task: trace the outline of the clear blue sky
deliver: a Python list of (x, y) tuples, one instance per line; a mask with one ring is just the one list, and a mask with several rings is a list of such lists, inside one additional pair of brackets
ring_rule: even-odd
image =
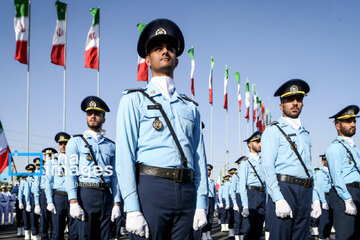
[[(195, 46), (195, 82), (196, 100), (200, 105), (202, 119), (206, 126), (204, 132), (207, 155), (210, 163), (210, 106), (208, 102), (208, 81), (211, 55), (215, 57), (214, 78), (214, 172), (215, 178), (225, 163), (226, 140), (225, 135), (225, 111), (223, 107), (223, 83), (225, 64), (229, 64), (229, 153), (231, 165), (239, 156), (238, 115), (236, 92), (237, 83), (232, 73), (240, 70), (242, 98), (245, 98), (244, 85), (247, 77), (251, 84), (257, 83), (257, 92), (271, 111), (274, 121), (280, 116), (279, 99), (273, 97), (274, 91), (284, 82), (292, 78), (302, 78), (309, 83), (311, 90), (304, 102), (304, 107), (301, 117), (303, 125), (310, 131), (313, 145), (313, 160), (319, 165), (318, 155), (323, 153), (328, 145), (336, 136), (332, 121), (327, 118), (349, 104), (359, 104), (360, 72), (359, 64), (360, 48), (360, 2), (356, 0), (312, 0), (290, 1), (248, 0), (220, 1), (206, 0), (160, 1), (74, 0), (68, 2), (67, 69), (67, 131), (71, 134), (82, 133), (86, 128), (85, 115), (80, 109), (80, 103), (85, 96), (96, 95), (96, 70), (84, 69), (84, 53), (86, 36), (92, 20), (89, 10), (93, 7), (101, 6), (100, 28), (101, 32), (100, 39), (101, 96), (108, 104), (111, 110), (104, 126), (108, 137), (115, 140), (116, 116), (118, 104), (124, 89), (146, 86), (143, 82), (136, 82), (137, 60), (136, 48), (138, 36), (137, 23), (148, 22), (156, 18), (164, 17), (175, 21), (182, 29), (185, 39), (185, 53), (179, 59), (180, 63), (174, 74), (177, 90), (190, 96), (190, 59), (186, 52), (191, 46)], [(31, 49), (30, 152), (37, 152), (48, 146), (57, 147), (53, 139), (56, 133), (62, 129), (63, 68), (50, 63), (50, 52), (56, 20), (55, 1), (33, 0), (31, 8)], [(1, 77), (0, 115), (11, 150), (26, 151), (26, 66), (14, 60), (15, 40), (13, 25), (14, 11), (13, 1), (2, 0), (0, 20), (1, 38), (0, 72)], [(245, 107), (243, 103), (242, 114), (242, 139), (246, 139)], [(16, 162), (18, 168), (23, 169), (25, 162)], [(355, 137), (355, 143), (359, 143), (358, 133)], [(243, 143), (243, 153), (247, 152)]]

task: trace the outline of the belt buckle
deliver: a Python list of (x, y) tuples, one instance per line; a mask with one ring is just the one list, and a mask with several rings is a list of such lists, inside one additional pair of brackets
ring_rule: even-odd
[(309, 188), (311, 184), (311, 179), (307, 178), (309, 179), (305, 179), (304, 187), (307, 188)]
[(180, 183), (184, 182), (183, 181), (183, 176), (184, 172), (183, 170), (185, 169), (181, 168), (175, 168), (175, 176), (174, 178), (175, 182)]

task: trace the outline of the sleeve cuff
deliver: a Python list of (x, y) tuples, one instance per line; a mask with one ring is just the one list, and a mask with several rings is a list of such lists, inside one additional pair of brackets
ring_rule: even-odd
[(69, 192), (68, 193), (68, 200), (75, 199), (77, 199), (77, 195), (76, 191), (71, 191)]
[(207, 209), (207, 205), (205, 197), (198, 197), (196, 204), (196, 209)]
[(134, 198), (136, 199), (128, 199), (124, 200), (124, 202), (126, 209), (127, 212), (140, 211), (140, 206), (138, 198)]

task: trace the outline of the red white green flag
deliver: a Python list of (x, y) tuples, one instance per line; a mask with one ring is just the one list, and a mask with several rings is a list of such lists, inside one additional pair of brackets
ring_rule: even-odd
[(194, 82), (194, 71), (195, 67), (194, 52), (194, 47), (192, 47), (192, 48), (188, 50), (188, 55), (190, 56), (191, 60), (191, 77), (190, 75), (191, 79), (191, 90), (193, 97), (195, 97)]
[(235, 72), (234, 75), (234, 76), (236, 79), (238, 83), (237, 94), (238, 101), (239, 105), (239, 112), (241, 112), (241, 105), (242, 103), (240, 91), (240, 74), (239, 72)]
[[(141, 58), (138, 54), (138, 64), (137, 77), (137, 81), (148, 81), (148, 67), (146, 63), (144, 58)], [(140, 23), (136, 25), (138, 29), (140, 35), (146, 25), (145, 23)]]
[(212, 104), (213, 102), (213, 93), (212, 88), (213, 74), (213, 70), (214, 64), (215, 62), (213, 57), (211, 57), (211, 67), (209, 79), (209, 103)]
[(0, 120), (0, 174), (2, 173), (4, 169), (8, 166), (8, 163), (9, 159), (8, 159), (10, 151), (5, 134)]
[(65, 58), (66, 36), (66, 22), (67, 8), (67, 4), (59, 1), (56, 1), (55, 6), (56, 6), (57, 14), (57, 18), (55, 32), (53, 38), (53, 45), (51, 53), (51, 62), (56, 65), (65, 66)]
[(221, 186), (222, 177), (222, 173), (221, 170), (217, 180), (215, 187), (217, 191), (219, 191), (219, 187)]
[(98, 8), (93, 8), (89, 11), (93, 16), (93, 20), (92, 25), (90, 28), (87, 36), (85, 54), (85, 68), (99, 69), (99, 48), (100, 38), (99, 40), (100, 27), (99, 23), (100, 19), (100, 9)]
[(255, 89), (256, 85), (257, 84), (252, 84), (253, 98), (253, 122), (257, 121), (256, 120), (256, 114), (257, 98)]
[(226, 65), (225, 73), (224, 82), (224, 107), (223, 105), (224, 109), (226, 109), (227, 111), (228, 107), (228, 95), (227, 90), (228, 82), (228, 78), (229, 72), (228, 65)]
[(247, 110), (245, 118), (249, 120), (249, 116), (250, 104), (250, 90), (249, 92), (250, 86), (249, 88), (250, 84), (248, 78), (245, 85), (245, 103)]
[(26, 64), (28, 63), (28, 45), (30, 28), (29, 23), (29, 0), (16, 0), (14, 1), (15, 5), (15, 11), (14, 26), (16, 43), (15, 60), (17, 60), (21, 63)]

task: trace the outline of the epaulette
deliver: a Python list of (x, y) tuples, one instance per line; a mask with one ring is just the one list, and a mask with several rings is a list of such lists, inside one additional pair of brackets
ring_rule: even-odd
[(123, 91), (123, 94), (127, 94), (135, 92), (142, 91), (145, 89), (141, 88), (135, 88), (133, 89), (127, 89)]
[(72, 135), (72, 137), (82, 137), (84, 135), (82, 134), (74, 134), (76, 135)]
[(279, 123), (278, 121), (273, 121), (273, 123), (272, 121), (270, 125), (272, 126), (275, 125)]
[(180, 94), (180, 97), (185, 100), (191, 102), (192, 102), (197, 106), (199, 106), (199, 104), (185, 95), (186, 94)]
[(110, 139), (106, 137), (105, 138), (105, 139), (114, 144), (116, 143)]

